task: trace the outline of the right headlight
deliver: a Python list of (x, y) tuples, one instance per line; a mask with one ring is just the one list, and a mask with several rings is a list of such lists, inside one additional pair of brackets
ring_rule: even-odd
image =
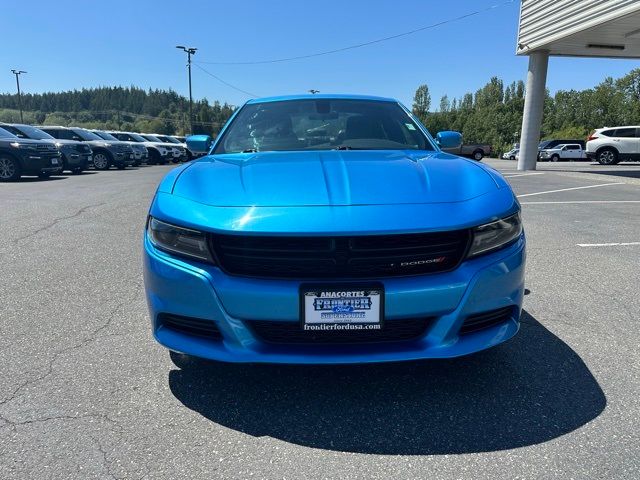
[(150, 216), (147, 225), (147, 231), (150, 239), (154, 246), (161, 250), (171, 253), (193, 258), (202, 261), (213, 262), (207, 243), (206, 235), (202, 232), (169, 224)]
[(473, 237), (471, 246), (467, 257), (473, 257), (491, 252), (499, 249), (517, 240), (522, 232), (522, 225), (519, 211), (518, 213), (509, 216), (494, 222), (479, 226), (473, 229)]

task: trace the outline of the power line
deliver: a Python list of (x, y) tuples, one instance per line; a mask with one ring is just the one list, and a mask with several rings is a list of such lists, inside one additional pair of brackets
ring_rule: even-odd
[(223, 65), (245, 65), (268, 64), (278, 63), (329, 55), (376, 44), (415, 34), (423, 31), (459, 21), (471, 17), (499, 8), (504, 7), (515, 2), (517, 0), (508, 0), (498, 4), (453, 18), (393, 35), (343, 47), (331, 50), (323, 51), (310, 54), (276, 59), (253, 61), (237, 61), (223, 62), (201, 61), (193, 63), (200, 64)]
[(209, 75), (223, 84), (229, 87), (247, 95), (254, 98), (258, 98), (258, 95), (252, 93), (239, 88), (227, 82), (204, 68), (196, 62), (193, 62), (193, 66), (194, 65), (205, 73)]

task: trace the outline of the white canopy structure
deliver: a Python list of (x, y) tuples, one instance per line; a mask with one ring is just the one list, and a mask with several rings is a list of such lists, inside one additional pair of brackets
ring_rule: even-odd
[(518, 170), (531, 170), (536, 168), (537, 156), (537, 148), (540, 138), (548, 61), (549, 55), (558, 56), (624, 58), (640, 58), (640, 0), (522, 0), (516, 54), (529, 56), (529, 65), (526, 86), (526, 94), (521, 134)]

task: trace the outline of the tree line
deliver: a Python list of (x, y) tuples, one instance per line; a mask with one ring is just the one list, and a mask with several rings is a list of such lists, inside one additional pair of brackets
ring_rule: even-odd
[[(188, 109), (188, 99), (172, 90), (146, 90), (135, 87), (118, 87), (91, 88), (61, 92), (51, 92), (39, 94), (23, 93), (22, 102), (25, 123), (40, 125), (71, 125), (89, 128), (100, 128), (129, 131), (152, 132), (162, 134), (189, 134)], [(235, 110), (234, 106), (204, 99), (193, 103), (194, 133), (216, 134)], [(19, 110), (19, 100), (17, 94), (0, 94), (0, 122), (16, 122), (20, 121)]]
[[(468, 92), (460, 98), (449, 98), (446, 94), (441, 98), (437, 109), (432, 110), (429, 89), (425, 84), (418, 87), (414, 95), (413, 111), (433, 134), (443, 130), (454, 130), (462, 132), (465, 143), (490, 143), (496, 153), (501, 153), (508, 150), (519, 141), (525, 93), (525, 82), (517, 81), (505, 86), (502, 80), (493, 76), (488, 83), (474, 93)], [(614, 79), (609, 77), (593, 88), (582, 90), (561, 90), (552, 95), (547, 91), (545, 102), (541, 139), (557, 138), (578, 139), (585, 138), (596, 128), (625, 125), (640, 125), (640, 69), (634, 69), (622, 78)]]

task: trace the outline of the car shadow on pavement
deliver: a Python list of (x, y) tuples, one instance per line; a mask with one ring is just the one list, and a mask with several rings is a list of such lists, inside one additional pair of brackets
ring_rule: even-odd
[[(612, 170), (595, 170), (581, 171), (581, 173), (596, 173), (600, 175), (606, 175), (622, 177), (631, 178), (640, 178), (640, 169), (632, 170), (626, 170), (622, 168)], [(639, 164), (633, 164), (639, 166)]]
[(585, 364), (574, 351), (524, 311), (519, 335), (507, 343), (485, 352), (457, 359), (387, 364), (332, 366), (257, 365), (229, 364), (199, 361), (184, 369), (169, 372), (169, 385), (175, 397), (187, 407), (220, 425), (254, 436), (268, 436), (299, 445), (328, 450), (391, 455), (452, 454), (504, 450), (545, 442), (577, 429), (597, 417), (606, 407), (606, 397)]

